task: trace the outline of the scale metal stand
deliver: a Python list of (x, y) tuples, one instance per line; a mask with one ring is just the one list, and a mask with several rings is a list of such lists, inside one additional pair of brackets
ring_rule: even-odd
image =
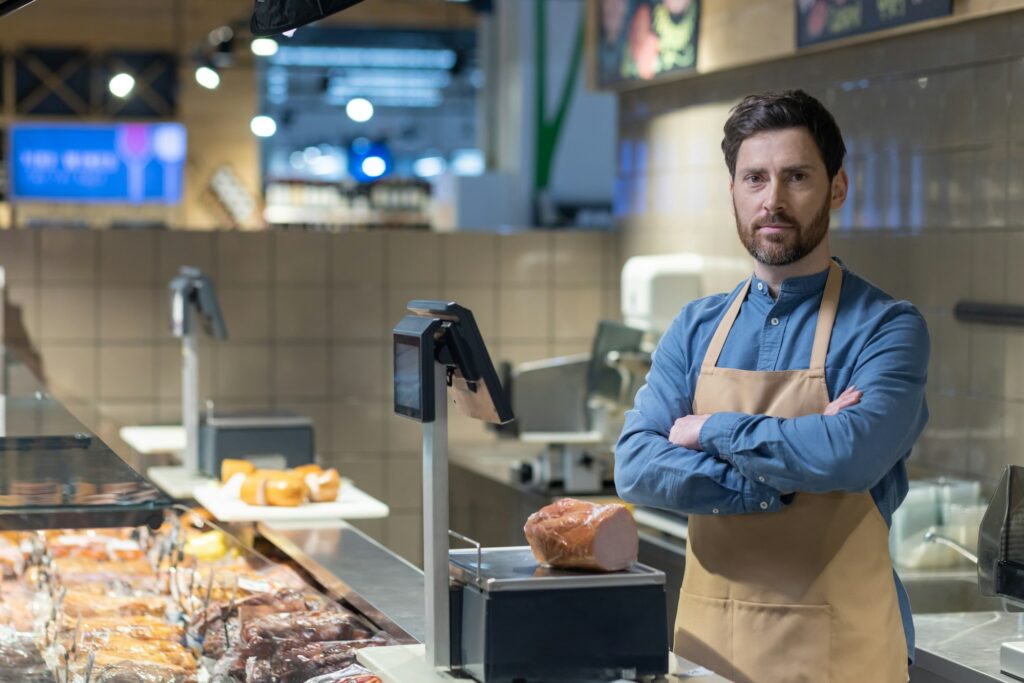
[(200, 424), (199, 393), (198, 331), (200, 324), (210, 336), (222, 340), (227, 339), (227, 332), (212, 281), (198, 269), (185, 266), (170, 283), (171, 297), (171, 322), (173, 334), (182, 339), (182, 416), (185, 433), (185, 442), (181, 466), (159, 467), (148, 468), (147, 476), (163, 489), (176, 497), (189, 497), (196, 486), (208, 483), (210, 478), (200, 472), (199, 452)]
[(451, 674), (451, 627), (449, 575), (448, 397), (451, 388), (456, 407), (468, 416), (500, 424), (511, 421), (513, 417), (471, 311), (452, 302), (415, 300), (408, 304), (409, 313), (394, 329), (395, 365), (395, 413), (423, 423), (423, 496), (424, 582), (426, 629), (425, 644), (363, 649), (358, 651), (357, 660), (387, 683), (429, 683), (464, 679)]

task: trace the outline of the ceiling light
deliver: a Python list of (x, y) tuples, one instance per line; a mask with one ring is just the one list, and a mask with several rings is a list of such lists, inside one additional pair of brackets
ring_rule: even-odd
[(121, 98), (126, 98), (133, 90), (135, 84), (135, 80), (129, 73), (119, 72), (110, 79), (108, 86), (111, 93), (115, 96)]
[(212, 90), (216, 89), (220, 83), (220, 77), (218, 72), (209, 66), (204, 65), (197, 68), (195, 72), (195, 78), (198, 84), (205, 88)]
[(259, 115), (252, 119), (250, 125), (251, 130), (254, 135), (265, 138), (273, 136), (277, 130), (277, 122), (272, 118), (265, 115)]
[(370, 178), (379, 178), (385, 174), (387, 166), (386, 162), (381, 156), (370, 156), (362, 160), (361, 169), (364, 174)]
[(350, 100), (346, 106), (346, 112), (350, 119), (358, 123), (362, 123), (370, 120), (373, 116), (374, 112), (374, 108), (371, 102), (364, 98), (357, 97)]
[(277, 42), (271, 38), (257, 38), (252, 41), (250, 46), (253, 54), (263, 57), (270, 57), (277, 53), (279, 47)]

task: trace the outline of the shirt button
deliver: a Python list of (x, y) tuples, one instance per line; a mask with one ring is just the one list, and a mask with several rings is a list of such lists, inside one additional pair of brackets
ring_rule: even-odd
[(766, 480), (765, 479), (763, 476), (758, 476), (757, 480), (762, 483)]
[(762, 510), (766, 510), (768, 507), (769, 506), (767, 502), (763, 501), (760, 503), (760, 507)]
[(760, 281), (757, 285), (757, 289), (760, 291), (763, 291), (764, 286), (762, 282), (761, 284)]
[(775, 326), (779, 325), (779, 319), (773, 317), (770, 321), (771, 325)]
[(717, 508), (713, 508), (712, 512), (716, 515), (719, 514), (719, 509)]

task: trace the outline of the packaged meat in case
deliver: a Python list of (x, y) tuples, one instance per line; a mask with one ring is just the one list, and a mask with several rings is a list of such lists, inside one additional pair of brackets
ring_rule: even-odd
[(336, 672), (322, 675), (309, 679), (304, 683), (381, 683), (381, 679), (359, 665), (352, 665)]
[(535, 558), (540, 563), (559, 568), (610, 572), (627, 569), (637, 561), (639, 546), (637, 527), (629, 510), (624, 505), (610, 504), (598, 504), (569, 498), (565, 498), (542, 508), (529, 517), (523, 529)]
[(17, 633), (11, 629), (0, 625), (0, 679), (0, 683), (51, 683), (52, 679), (47, 666), (31, 636)]
[(2, 536), (2, 546), (11, 550), (0, 580), (0, 683), (85, 683), (297, 683), (351, 668), (361, 648), (397, 644), (395, 640), (358, 614), (306, 583), (294, 570), (270, 560), (195, 513), (169, 513), (166, 523), (155, 532), (128, 529), (22, 532)]

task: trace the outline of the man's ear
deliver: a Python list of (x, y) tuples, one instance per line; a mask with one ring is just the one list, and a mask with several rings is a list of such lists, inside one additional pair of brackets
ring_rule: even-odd
[(848, 189), (848, 177), (844, 168), (840, 169), (832, 181), (830, 203), (833, 210), (839, 209), (844, 204), (847, 197)]

